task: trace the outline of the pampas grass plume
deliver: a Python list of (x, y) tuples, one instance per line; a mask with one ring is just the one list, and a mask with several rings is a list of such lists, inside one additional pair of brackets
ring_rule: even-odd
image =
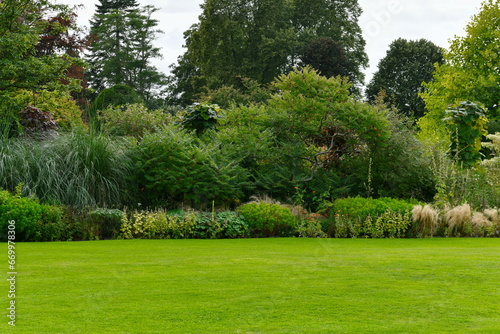
[(438, 223), (439, 217), (438, 213), (432, 207), (428, 205), (422, 206), (418, 205), (413, 208), (412, 213), (412, 219), (414, 223), (419, 225), (416, 225), (416, 230), (422, 234), (422, 236), (433, 236), (437, 227)]
[(472, 211), (471, 213), (471, 208), (469, 204), (464, 204), (454, 208), (450, 210), (444, 215), (444, 219), (445, 223), (448, 227), (450, 232), (462, 232), (466, 224), (471, 221)]

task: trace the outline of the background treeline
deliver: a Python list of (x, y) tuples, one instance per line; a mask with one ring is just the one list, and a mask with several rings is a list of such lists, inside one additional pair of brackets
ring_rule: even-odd
[[(160, 54), (152, 43), (157, 32), (153, 6), (140, 7), (135, 1), (100, 1), (88, 37), (76, 26), (73, 9), (43, 1), (6, 1), (1, 3), (0, 110), (1, 114), (0, 173), (2, 227), (10, 218), (19, 221), (20, 234), (27, 240), (72, 240), (124, 237), (169, 237), (334, 236), (340, 237), (495, 236), (498, 224), (494, 213), (499, 204), (496, 120), (499, 98), (498, 81), (499, 15), (499, 1), (487, 0), (467, 28), (467, 37), (456, 38), (448, 51), (426, 41), (395, 40), (366, 91), (367, 101), (361, 99), (362, 68), (367, 62), (357, 18), (361, 12), (356, 1), (265, 1), (243, 2), (206, 0), (199, 22), (185, 33), (187, 50), (167, 78), (149, 63)], [(385, 198), (374, 211), (362, 215), (357, 208), (362, 197), (372, 201)], [(340, 199), (353, 199), (344, 210), (338, 209)], [(403, 199), (404, 204), (392, 208), (390, 198)], [(463, 207), (461, 220), (448, 213)]]

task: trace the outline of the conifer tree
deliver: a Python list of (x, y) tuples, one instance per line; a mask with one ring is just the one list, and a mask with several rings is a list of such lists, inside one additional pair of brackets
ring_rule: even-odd
[(92, 37), (91, 50), (87, 60), (91, 66), (88, 76), (89, 81), (94, 89), (98, 92), (118, 84), (124, 84), (136, 90), (147, 103), (153, 98), (154, 92), (163, 84), (165, 76), (161, 73), (150, 63), (153, 58), (161, 58), (160, 49), (152, 45), (157, 34), (161, 32), (155, 28), (159, 22), (151, 17), (158, 9), (153, 6), (139, 7), (135, 0), (101, 0), (97, 6), (96, 13), (91, 22), (91, 33)]

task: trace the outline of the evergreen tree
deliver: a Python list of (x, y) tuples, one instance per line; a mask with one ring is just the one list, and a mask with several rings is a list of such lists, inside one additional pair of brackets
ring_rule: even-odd
[(146, 102), (150, 102), (153, 98), (154, 93), (164, 84), (165, 76), (161, 73), (150, 63), (153, 58), (161, 58), (160, 49), (153, 46), (154, 39), (160, 31), (155, 28), (159, 22), (151, 17), (158, 9), (152, 6), (138, 7), (137, 1), (129, 0), (101, 0), (91, 24), (91, 34), (93, 39), (91, 45), (91, 51), (88, 58), (91, 68), (88, 74), (89, 81), (94, 89), (98, 92), (118, 84), (125, 84), (139, 92)]

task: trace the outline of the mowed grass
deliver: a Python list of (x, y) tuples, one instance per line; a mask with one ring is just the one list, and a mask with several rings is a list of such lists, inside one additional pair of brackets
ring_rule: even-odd
[[(15, 329), (7, 325), (7, 317), (3, 316), (0, 332), (5, 333), (474, 333), (500, 333), (500, 239), (421, 239), (399, 240), (319, 239), (293, 239), (194, 240), (130, 240), (17, 244), (17, 320)], [(0, 287), (3, 314), (7, 314), (7, 284), (5, 279)], [(3, 244), (6, 259), (7, 246)]]

